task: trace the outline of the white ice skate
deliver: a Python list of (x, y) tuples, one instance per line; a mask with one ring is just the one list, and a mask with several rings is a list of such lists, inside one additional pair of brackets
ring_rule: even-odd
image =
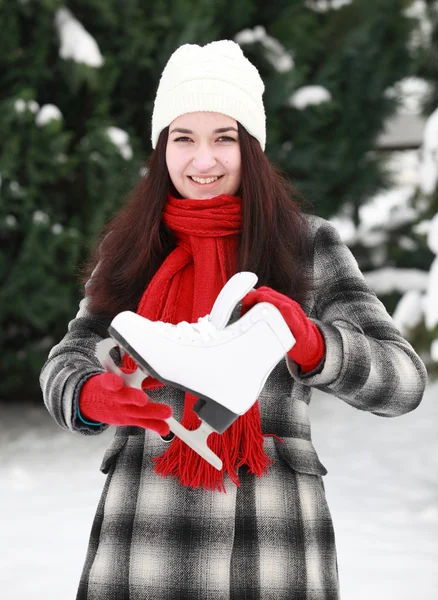
[[(210, 314), (191, 324), (184, 322), (174, 325), (167, 323), (150, 321), (130, 311), (124, 311), (114, 318), (108, 330), (111, 336), (140, 366), (141, 372), (134, 386), (139, 388), (145, 375), (151, 375), (165, 383), (200, 397), (194, 408), (202, 422), (197, 430), (189, 431), (173, 418), (167, 420), (171, 431), (217, 468), (222, 469), (221, 461), (208, 447), (206, 441), (212, 430), (222, 434), (238, 416), (244, 414), (256, 401), (273, 369), (296, 342), (278, 309), (269, 303), (258, 303), (236, 322), (227, 325), (236, 304), (250, 291), (257, 281), (257, 275), (243, 271), (231, 278), (221, 291)], [(102, 345), (103, 356), (101, 351), (101, 362), (108, 369), (108, 352)]]

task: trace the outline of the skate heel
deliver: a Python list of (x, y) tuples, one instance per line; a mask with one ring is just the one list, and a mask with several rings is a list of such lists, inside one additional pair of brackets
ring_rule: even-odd
[(211, 427), (215, 431), (220, 434), (224, 432), (239, 416), (214, 400), (205, 398), (199, 398), (195, 404), (193, 409), (202, 421)]

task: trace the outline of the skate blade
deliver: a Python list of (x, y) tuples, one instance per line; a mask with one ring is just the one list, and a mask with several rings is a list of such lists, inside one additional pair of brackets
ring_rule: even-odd
[[(207, 424), (202, 421), (200, 427), (195, 430), (188, 430), (172, 416), (165, 420), (171, 431), (198, 454), (218, 470), (222, 470), (222, 460), (207, 446), (207, 438), (214, 430)], [(110, 350), (120, 345), (111, 338), (107, 338), (96, 343), (95, 356), (106, 371), (114, 373), (122, 377), (125, 385), (142, 390), (142, 383), (145, 377), (150, 375), (143, 366), (138, 366), (137, 370), (130, 374), (124, 373), (114, 362), (110, 354)]]
[(197, 453), (219, 471), (222, 470), (222, 460), (207, 446), (207, 438), (214, 430), (209, 425), (202, 421), (200, 427), (194, 430), (188, 430), (172, 417), (165, 420), (168, 424), (171, 431)]

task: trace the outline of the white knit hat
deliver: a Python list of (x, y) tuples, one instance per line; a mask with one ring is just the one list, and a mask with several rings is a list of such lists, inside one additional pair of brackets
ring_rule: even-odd
[(188, 44), (180, 46), (171, 56), (163, 71), (157, 91), (152, 118), (152, 147), (155, 148), (160, 133), (175, 119), (183, 114), (201, 111), (216, 112), (229, 116), (239, 122), (252, 135), (257, 139), (264, 151), (266, 139), (266, 119), (262, 97), (264, 85), (256, 67), (245, 57), (239, 45), (229, 40), (221, 40), (203, 46)]

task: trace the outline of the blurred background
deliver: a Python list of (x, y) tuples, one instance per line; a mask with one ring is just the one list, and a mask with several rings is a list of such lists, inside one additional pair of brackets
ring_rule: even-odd
[(361, 413), (333, 398), (317, 394), (312, 405), (315, 445), (330, 472), (325, 483), (338, 537), (341, 584), (344, 600), (386, 599), (408, 600), (421, 590), (422, 600), (437, 599), (438, 517), (437, 472), (438, 272), (438, 1), (426, 0), (120, 0), (12, 0), (0, 2), (0, 447), (1, 529), (7, 542), (0, 548), (0, 576), (7, 598), (74, 599), (91, 522), (104, 479), (98, 471), (99, 461), (112, 433), (86, 440), (58, 429), (44, 409), (38, 381), (39, 372), (52, 346), (62, 338), (82, 296), (80, 271), (104, 223), (120, 208), (133, 184), (146, 175), (143, 164), (150, 153), (151, 112), (160, 74), (171, 53), (182, 43), (204, 43), (223, 38), (235, 40), (259, 70), (266, 86), (267, 154), (313, 204), (315, 213), (333, 222), (355, 255), (365, 277), (427, 365), (431, 382), (418, 410), (392, 421)]

